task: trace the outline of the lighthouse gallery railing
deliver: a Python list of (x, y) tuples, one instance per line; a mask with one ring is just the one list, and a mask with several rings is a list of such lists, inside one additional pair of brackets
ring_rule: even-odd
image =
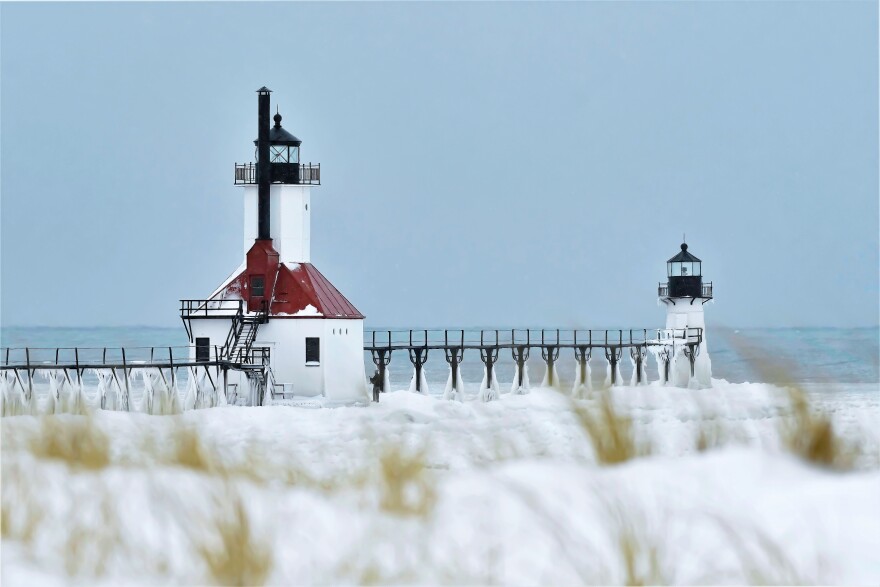
[[(320, 185), (321, 181), (321, 172), (320, 163), (310, 163), (305, 163), (295, 164), (297, 168), (296, 184), (316, 185)], [(246, 163), (242, 164), (236, 163), (235, 167), (234, 184), (239, 185), (257, 184), (255, 163)], [(293, 167), (294, 164), (290, 164), (284, 167)], [(290, 183), (289, 180), (285, 183)]]

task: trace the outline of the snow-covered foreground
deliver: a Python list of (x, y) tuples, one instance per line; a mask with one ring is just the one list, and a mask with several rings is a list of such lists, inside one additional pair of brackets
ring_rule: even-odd
[[(790, 408), (785, 392), (767, 385), (716, 383), (713, 389), (700, 391), (651, 386), (614, 388), (618, 412), (632, 416), (640, 445), (651, 447), (651, 454), (612, 467), (597, 464), (592, 443), (564, 394), (546, 388), (492, 402), (452, 402), (403, 391), (383, 395), (380, 404), (368, 408), (302, 409), (285, 407), (217, 408), (164, 417), (101, 410), (90, 416), (11, 417), (2, 419), (2, 579), (4, 585), (209, 583), (222, 581), (255, 584), (451, 583), (456, 584), (785, 583), (880, 584), (880, 395), (875, 385), (811, 393), (813, 407), (831, 415), (836, 427), (860, 452), (854, 471), (840, 472), (809, 464), (783, 450), (779, 430)], [(591, 409), (595, 398), (576, 403)]]

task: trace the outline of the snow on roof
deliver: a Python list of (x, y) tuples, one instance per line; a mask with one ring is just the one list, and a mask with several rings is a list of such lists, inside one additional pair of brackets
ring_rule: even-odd
[[(286, 286), (288, 303), (297, 306), (294, 311), (286, 310), (291, 314), (296, 315), (311, 305), (324, 317), (361, 319), (365, 318), (326, 278), (310, 263), (294, 264), (295, 268), (284, 266), (287, 271), (282, 271), (281, 274), (287, 273), (293, 278), (290, 283), (279, 275), (279, 285), (275, 288), (278, 293)], [(294, 300), (307, 300), (305, 304), (295, 302)], [(279, 303), (278, 296), (275, 304)]]

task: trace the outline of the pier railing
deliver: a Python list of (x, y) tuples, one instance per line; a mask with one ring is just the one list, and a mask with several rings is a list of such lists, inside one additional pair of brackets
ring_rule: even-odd
[(625, 347), (668, 344), (675, 342), (685, 344), (699, 344), (702, 340), (702, 329), (697, 328), (673, 329), (582, 330), (578, 329), (491, 329), (477, 330), (459, 329), (455, 330), (425, 329), (396, 330), (390, 329), (364, 330), (364, 349), (368, 351), (419, 348), (436, 349), (457, 348), (466, 349), (530, 347)]
[(86, 347), (46, 348), (27, 347), (23, 348), (0, 347), (0, 369), (28, 369), (32, 370), (53, 369), (63, 369), (80, 370), (94, 368), (134, 369), (144, 367), (171, 368), (193, 366), (216, 366), (225, 363), (222, 347), (214, 346), (200, 350), (201, 354), (197, 357), (195, 345), (182, 346), (150, 347)]

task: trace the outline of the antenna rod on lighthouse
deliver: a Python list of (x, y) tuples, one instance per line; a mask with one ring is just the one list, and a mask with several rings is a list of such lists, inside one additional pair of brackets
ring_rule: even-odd
[(270, 240), (270, 173), (269, 150), (270, 112), (270, 90), (264, 86), (258, 90), (258, 134), (257, 157), (258, 209), (258, 240)]

